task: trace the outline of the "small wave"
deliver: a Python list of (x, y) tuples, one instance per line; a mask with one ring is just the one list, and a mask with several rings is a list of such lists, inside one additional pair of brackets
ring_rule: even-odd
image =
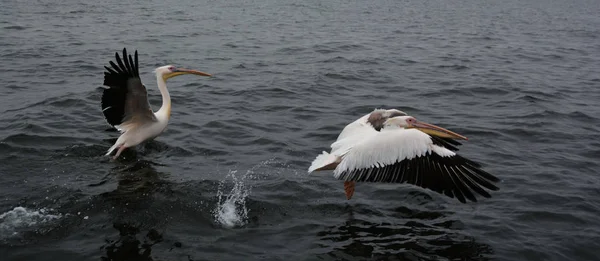
[(354, 74), (347, 73), (343, 74), (333, 73), (326, 73), (323, 75), (327, 78), (338, 80), (358, 81), (364, 81), (364, 79), (360, 77), (354, 76)]
[(208, 57), (204, 58), (205, 60), (212, 61), (229, 61), (233, 59), (229, 57), (224, 57), (220, 56), (220, 57), (215, 56), (213, 57)]
[(335, 56), (337, 57), (328, 58), (320, 62), (323, 63), (345, 63), (349, 62), (349, 60), (345, 58), (340, 56)]
[(548, 101), (548, 100), (542, 98), (537, 96), (525, 94), (521, 96), (516, 98), (516, 99), (532, 103)]
[(24, 148), (41, 148), (43, 143), (43, 147), (56, 146), (60, 146), (65, 143), (72, 141), (73, 139), (72, 137), (51, 135), (46, 135), (24, 134), (16, 134), (8, 136), (1, 141), (13, 147)]
[[(372, 223), (371, 221), (358, 218), (351, 218), (340, 225), (330, 227), (323, 231), (318, 232), (320, 244), (330, 249), (325, 255), (338, 259), (342, 257), (353, 256), (360, 256), (380, 260), (388, 256), (395, 256), (402, 260), (485, 260), (487, 256), (493, 253), (491, 246), (477, 242), (475, 238), (461, 233), (459, 229), (451, 229), (455, 225), (455, 221), (442, 218), (427, 221), (418, 219), (406, 221), (404, 225), (385, 222)], [(453, 249), (460, 249), (460, 251), (453, 251)]]
[[(237, 171), (230, 171), (227, 175), (224, 180), (219, 183), (217, 194), (218, 199), (216, 208), (214, 209), (213, 214), (216, 222), (227, 228), (232, 228), (238, 226), (242, 226), (246, 224), (248, 219), (248, 210), (246, 206), (246, 199), (250, 191), (244, 183), (245, 179), (252, 170), (248, 170), (241, 178), (236, 177)], [(233, 186), (228, 195), (224, 196), (225, 184), (230, 177), (233, 181)]]
[(278, 53), (291, 55), (292, 54), (299, 54), (306, 51), (306, 49), (305, 47), (297, 46), (287, 46), (289, 47), (284, 47), (277, 50), (276, 52)]
[(233, 43), (226, 43), (222, 45), (225, 47), (234, 48), (238, 48), (238, 46)]
[(376, 58), (371, 58), (365, 59), (357, 58), (349, 59), (345, 57), (340, 56), (336, 56), (336, 57), (327, 58), (318, 62), (327, 64), (328, 63), (338, 63), (343, 64), (348, 63), (364, 65), (375, 65), (379, 64), (378, 59)]
[(469, 67), (464, 65), (454, 64), (450, 65), (438, 65), (435, 67), (443, 69), (449, 68), (447, 69), (462, 70), (469, 69)]
[(5, 88), (13, 90), (24, 90), (28, 89), (28, 87), (19, 85), (11, 84), (7, 85), (6, 84)]
[(83, 10), (84, 9), (80, 10), (74, 10), (68, 12), (71, 14), (76, 14), (87, 13), (87, 10)]
[(54, 210), (44, 208), (37, 210), (33, 210), (22, 207), (15, 207), (15, 208), (0, 215), (0, 238), (5, 238), (17, 235), (21, 231), (28, 228), (45, 224), (60, 219), (63, 215), (59, 213), (57, 214), (50, 214)]
[(29, 27), (17, 25), (9, 25), (11, 26), (7, 26), (3, 27), (4, 29), (11, 30), (24, 30), (28, 28)]
[(515, 118), (526, 119), (548, 119), (565, 118), (569, 118), (582, 121), (583, 122), (587, 122), (598, 119), (590, 114), (585, 113), (581, 111), (563, 112), (552, 110), (543, 110), (541, 111), (532, 112), (525, 114), (512, 116)]
[(512, 90), (505, 88), (494, 87), (480, 86), (472, 86), (468, 87), (461, 87), (455, 88), (451, 91), (445, 93), (459, 93), (465, 95), (472, 96), (476, 94), (495, 95), (504, 95), (509, 94)]

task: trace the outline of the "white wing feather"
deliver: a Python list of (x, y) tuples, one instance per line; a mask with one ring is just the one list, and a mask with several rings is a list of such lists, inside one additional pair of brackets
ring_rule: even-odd
[(362, 132), (362, 135), (354, 136), (350, 137), (353, 143), (349, 140), (338, 145), (340, 149), (345, 149), (341, 162), (334, 171), (334, 177), (339, 178), (340, 174), (349, 170), (377, 167), (393, 164), (399, 161), (425, 155), (432, 152), (444, 157), (453, 156), (456, 154), (445, 148), (433, 144), (430, 136), (416, 129), (397, 129), (387, 130), (383, 129), (382, 131)]
[(324, 167), (337, 161), (339, 157), (335, 155), (329, 153), (323, 150), (322, 154), (318, 155), (315, 159), (311, 164), (308, 171), (310, 173), (316, 170), (317, 169)]
[(362, 140), (365, 135), (371, 135), (373, 131), (377, 133), (367, 121), (370, 114), (366, 114), (366, 115), (347, 125), (338, 136), (337, 140), (331, 145), (331, 152), (329, 153), (324, 151), (314, 159), (308, 171), (310, 173), (320, 168), (324, 167), (337, 161), (353, 146)]
[(341, 133), (338, 136), (337, 140), (340, 140), (345, 138), (349, 136), (353, 136), (363, 131), (367, 128), (372, 129), (374, 128), (367, 121), (370, 115), (370, 113), (369, 113), (349, 124), (345, 126)]

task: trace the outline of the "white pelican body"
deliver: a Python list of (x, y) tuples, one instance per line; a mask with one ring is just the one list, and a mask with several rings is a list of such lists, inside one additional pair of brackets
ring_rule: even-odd
[(452, 139), (467, 139), (465, 137), (437, 126), (417, 121), (414, 117), (408, 116), (403, 112), (396, 110), (386, 110), (378, 109), (346, 126), (332, 145), (330, 154), (324, 151), (313, 161), (308, 172), (323, 170), (333, 170), (334, 177), (345, 181), (345, 188), (347, 199), (351, 198), (354, 192), (355, 182), (374, 182), (407, 183), (430, 189), (466, 203), (465, 198), (472, 201), (476, 201), (473, 191), (485, 197), (491, 197), (481, 186), (491, 190), (499, 189), (491, 183), (499, 181), (496, 177), (480, 169), (479, 164), (457, 155), (454, 151), (458, 150), (454, 145), (461, 145)]
[(179, 68), (169, 65), (160, 67), (155, 70), (158, 87), (162, 96), (162, 107), (154, 114), (147, 99), (147, 92), (139, 76), (138, 57), (137, 50), (133, 59), (123, 48), (123, 61), (116, 52), (115, 57), (117, 64), (110, 62), (111, 68), (104, 66), (107, 70), (104, 74), (104, 85), (108, 87), (104, 91), (102, 97), (102, 109), (107, 122), (122, 133), (115, 143), (108, 151), (106, 155), (110, 155), (114, 150), (119, 149), (113, 159), (117, 158), (125, 148), (133, 147), (145, 141), (153, 139), (162, 133), (167, 127), (171, 112), (171, 100), (166, 85), (166, 80), (179, 75), (188, 74), (194, 74), (204, 76), (212, 76), (207, 73)]

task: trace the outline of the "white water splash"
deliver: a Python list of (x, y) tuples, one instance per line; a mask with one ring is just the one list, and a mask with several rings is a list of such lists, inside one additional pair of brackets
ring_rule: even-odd
[(44, 208), (37, 210), (32, 210), (22, 207), (15, 207), (14, 209), (1, 214), (0, 215), (0, 238), (4, 238), (12, 236), (17, 235), (19, 230), (25, 229), (30, 227), (42, 225), (61, 218), (63, 214), (49, 214), (54, 210)]
[[(268, 159), (255, 165), (240, 176), (236, 176), (237, 170), (230, 170), (223, 180), (219, 184), (217, 193), (218, 201), (213, 213), (216, 223), (218, 223), (224, 227), (231, 228), (246, 225), (248, 221), (248, 209), (246, 206), (246, 201), (251, 189), (251, 185), (247, 184), (247, 180), (252, 180), (260, 177), (255, 176), (255, 172), (259, 172), (263, 176), (268, 176), (268, 173), (280, 173), (278, 172), (274, 172), (275, 167), (272, 165), (277, 165), (281, 163), (274, 159)], [(233, 186), (227, 195), (225, 195), (226, 185), (229, 181), (230, 178), (233, 182)]]
[[(239, 178), (235, 175), (238, 171), (229, 171), (224, 180), (220, 182), (217, 193), (218, 201), (216, 207), (213, 212), (215, 219), (215, 221), (225, 227), (232, 228), (238, 226), (242, 226), (246, 224), (248, 216), (248, 210), (245, 203), (250, 190), (244, 183), (248, 174), (252, 172), (251, 169)], [(225, 185), (229, 178), (231, 178), (233, 182), (233, 186), (228, 195), (224, 195)]]

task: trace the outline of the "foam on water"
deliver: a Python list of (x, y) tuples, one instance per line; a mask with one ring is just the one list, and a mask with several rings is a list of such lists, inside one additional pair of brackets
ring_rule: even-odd
[(22, 207), (15, 207), (14, 209), (1, 214), (0, 215), (0, 238), (5, 238), (17, 235), (19, 231), (25, 229), (44, 224), (60, 219), (63, 215), (59, 213), (57, 214), (49, 214), (54, 210), (44, 208), (37, 210), (33, 210)]
[[(246, 178), (253, 170), (249, 170), (239, 178), (236, 176), (237, 170), (230, 171), (223, 180), (219, 184), (217, 193), (218, 201), (216, 207), (213, 212), (215, 221), (225, 227), (230, 228), (238, 226), (242, 226), (246, 224), (248, 213), (245, 203), (246, 203), (246, 198), (249, 194), (250, 189), (244, 184)], [(233, 180), (233, 186), (227, 195), (223, 194), (226, 189), (225, 185), (230, 178)]]

